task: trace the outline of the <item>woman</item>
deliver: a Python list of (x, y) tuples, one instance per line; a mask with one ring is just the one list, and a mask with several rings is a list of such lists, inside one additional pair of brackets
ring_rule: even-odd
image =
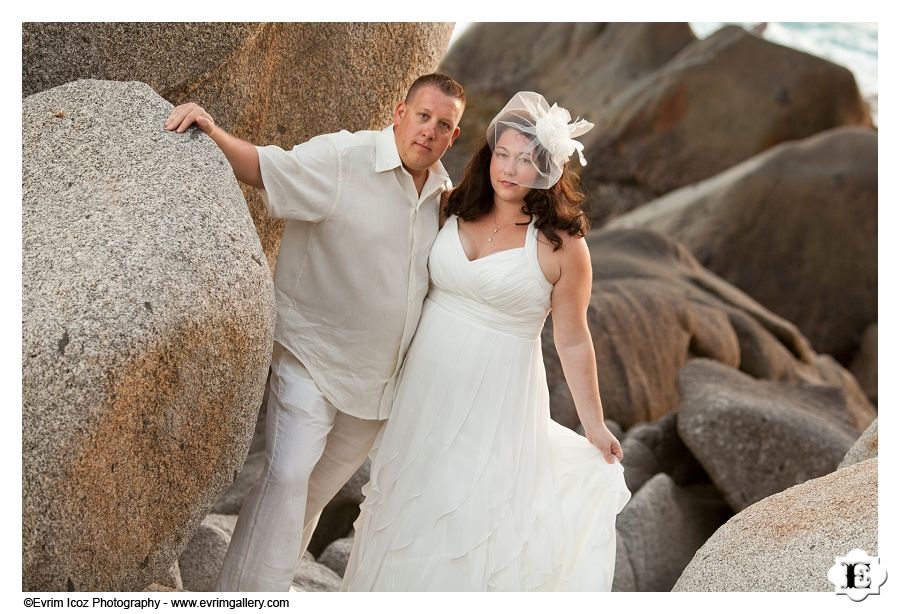
[[(589, 253), (583, 236), (589, 224), (578, 206), (583, 199), (567, 160), (582, 145), (573, 139), (593, 127), (586, 121), (569, 122), (569, 113), (532, 92), (519, 92), (489, 125), (486, 143), (468, 164), (462, 183), (449, 197), (429, 260), (431, 288), (401, 374), (391, 416), (372, 454), (372, 465), (343, 587), (349, 590), (610, 590), (615, 558), (615, 517), (630, 497), (623, 478), (621, 445), (603, 423), (593, 347), (585, 318), (592, 285)], [(543, 322), (552, 308), (555, 344), (587, 438), (552, 422), (540, 341)]]

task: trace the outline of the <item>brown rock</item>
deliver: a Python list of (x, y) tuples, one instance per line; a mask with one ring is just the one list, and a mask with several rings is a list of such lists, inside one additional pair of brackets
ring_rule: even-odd
[(679, 374), (679, 388), (682, 398), (677, 410), (678, 433), (735, 511), (739, 511), (766, 497), (812, 478), (820, 477), (834, 470), (859, 435), (841, 387), (834, 385), (816, 385), (756, 380), (729, 367), (707, 359), (689, 361)]
[(591, 196), (591, 214), (597, 221), (609, 219), (668, 191), (707, 178), (780, 142), (802, 138), (841, 125), (872, 126), (871, 116), (850, 71), (829, 61), (764, 40), (733, 25), (699, 41), (686, 23), (604, 24), (484, 24), (473, 25), (454, 45), (440, 67), (466, 84), (471, 97), (463, 122), (464, 134), (446, 158), (453, 178), (457, 180), (467, 159), (478, 145), (491, 118), (517, 90), (533, 90), (595, 123), (596, 128), (582, 137), (588, 164), (580, 173)]
[[(416, 76), (433, 71), (447, 47), (453, 23), (357, 23), (331, 23), (23, 23), (23, 91), (29, 93), (83, 77), (144, 81), (173, 104), (194, 100), (207, 109), (218, 124), (236, 136), (257, 144), (276, 144), (287, 149), (318, 134), (342, 130), (381, 129), (390, 122), (392, 111)], [(267, 219), (264, 205), (254, 189), (242, 186), (270, 268), (274, 269), (284, 221)]]
[(835, 557), (846, 555), (851, 549), (860, 548), (872, 556), (878, 553), (878, 460), (872, 459), (844, 468), (770, 496), (745, 509), (726, 522), (698, 551), (675, 584), (673, 591), (835, 591), (828, 579), (827, 572), (835, 563)]
[(611, 227), (652, 229), (685, 244), (701, 264), (744, 291), (772, 311), (795, 324), (820, 352), (830, 354), (846, 365), (858, 345), (863, 332), (877, 317), (877, 132), (861, 128), (840, 128), (797, 142), (786, 143), (702, 183), (672, 193), (612, 222)]
[(858, 381), (861, 387), (873, 404), (877, 406), (878, 388), (877, 374), (878, 368), (878, 330), (877, 323), (873, 323), (866, 328), (858, 349), (848, 368)]
[(838, 470), (856, 463), (878, 457), (878, 419), (876, 418), (853, 445), (838, 466)]
[[(639, 422), (655, 422), (678, 404), (677, 378), (679, 369), (692, 357), (707, 357), (755, 377), (781, 381), (840, 386), (857, 430), (861, 431), (872, 421), (872, 409), (853, 377), (826, 355), (816, 355), (795, 326), (762, 307), (750, 297), (702, 267), (683, 245), (648, 230), (604, 228), (590, 232), (587, 238), (594, 275), (588, 321), (594, 343), (604, 415), (628, 429)], [(552, 316), (543, 332), (542, 341), (549, 388), (557, 393), (551, 396), (551, 412), (555, 420), (574, 429), (577, 417), (552, 340)]]
[(148, 86), (137, 82), (77, 81), (30, 96), (23, 101), (23, 308), (22, 341), (23, 590), (138, 591), (160, 578), (175, 561), (217, 497), (233, 479), (246, 453), (270, 358), (275, 312), (271, 277), (243, 199), (222, 152), (204, 135), (167, 133), (161, 126), (172, 107)]

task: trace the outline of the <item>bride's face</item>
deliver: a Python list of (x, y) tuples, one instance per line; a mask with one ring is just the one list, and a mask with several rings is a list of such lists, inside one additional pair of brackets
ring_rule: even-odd
[(533, 161), (529, 137), (513, 129), (508, 129), (503, 132), (496, 142), (491, 158), (490, 167), (490, 181), (496, 196), (502, 200), (518, 202), (523, 200), (531, 188), (521, 185), (532, 183), (538, 173)]

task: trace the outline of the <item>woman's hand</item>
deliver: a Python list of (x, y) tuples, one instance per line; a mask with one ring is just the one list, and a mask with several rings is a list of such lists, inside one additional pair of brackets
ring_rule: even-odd
[(590, 428), (585, 427), (585, 436), (589, 442), (602, 452), (606, 460), (610, 464), (614, 462), (614, 457), (621, 461), (624, 457), (621, 444), (604, 423), (601, 423)]

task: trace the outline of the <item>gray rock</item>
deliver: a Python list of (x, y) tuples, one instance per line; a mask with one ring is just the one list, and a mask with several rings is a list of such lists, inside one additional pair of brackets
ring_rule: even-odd
[(658, 473), (665, 472), (678, 484), (710, 482), (704, 470), (681, 440), (678, 434), (676, 423), (677, 413), (667, 414), (653, 423), (640, 423), (629, 429), (623, 443), (625, 478), (630, 491), (635, 492), (645, 482)]
[(204, 519), (204, 523), (222, 530), (226, 534), (229, 536), (229, 542), (233, 533), (238, 517), (234, 514), (227, 514), (209, 513)]
[[(183, 590), (184, 588), (177, 559), (162, 577), (157, 580), (152, 586), (156, 585), (165, 587), (170, 590)], [(143, 590), (150, 590), (148, 587)]]
[(835, 469), (859, 435), (839, 387), (756, 380), (722, 364), (706, 359), (696, 359), (689, 362), (679, 373), (679, 388), (683, 397), (678, 409), (678, 433), (736, 512), (762, 499), (812, 478), (824, 475)]
[(848, 451), (838, 466), (838, 469), (843, 468), (862, 461), (878, 457), (878, 420), (876, 417), (870, 425)]
[(617, 528), (617, 542), (614, 575), (611, 591), (618, 592), (634, 592), (638, 590), (633, 568), (625, 542), (625, 538)]
[(878, 526), (877, 459), (870, 459), (793, 487), (759, 501), (731, 518), (698, 551), (675, 584), (673, 591), (835, 591), (826, 576), (836, 557), (846, 555), (851, 549), (859, 548), (872, 555), (878, 553)]
[(327, 567), (314, 561), (303, 558), (298, 563), (292, 585), (292, 590), (296, 592), (330, 592), (339, 591), (341, 586), (341, 577), (333, 571)]
[(625, 484), (632, 493), (636, 492), (649, 480), (655, 475), (661, 472), (657, 458), (651, 449), (643, 441), (627, 437), (621, 442), (623, 451), (623, 464)]
[(165, 585), (157, 583), (154, 583), (143, 589), (142, 593), (143, 592), (187, 592), (183, 589), (175, 588)]
[[(877, 319), (877, 223), (878, 219), (877, 132), (866, 127), (841, 127), (774, 147), (698, 184), (684, 187), (614, 221), (609, 227), (652, 229), (684, 244), (704, 267), (746, 292), (766, 308), (796, 325), (818, 352), (829, 354), (848, 365), (866, 328)], [(835, 249), (835, 237), (840, 237), (839, 249)]]
[(321, 564), (329, 568), (342, 577), (346, 569), (348, 563), (353, 541), (353, 537), (345, 537), (337, 540), (328, 545), (316, 561)]
[(708, 486), (678, 487), (667, 474), (660, 473), (648, 481), (633, 497), (617, 517), (617, 559), (612, 591), (669, 591), (697, 550), (730, 516), (730, 511), (718, 493)]
[[(191, 100), (200, 103), (225, 130), (255, 144), (275, 144), (288, 149), (316, 135), (341, 130), (381, 129), (390, 123), (393, 110), (417, 76), (434, 71), (447, 48), (454, 24), (398, 22), (384, 23), (320, 22), (268, 23), (170, 23), (146, 22), (55, 23), (35, 22), (23, 24), (23, 92), (30, 93), (81, 78), (145, 81), (174, 105)], [(242, 186), (270, 266), (274, 268), (284, 224), (283, 220), (269, 219), (256, 189)]]
[(184, 589), (188, 591), (202, 591), (207, 592), (215, 590), (215, 584), (228, 548), (230, 536), (226, 531), (215, 524), (205, 519), (204, 520), (179, 558), (179, 564), (181, 571)]
[(210, 139), (196, 130), (176, 135), (161, 128), (172, 107), (144, 84), (81, 80), (28, 97), (23, 102), (23, 330), (23, 591), (138, 591), (163, 575), (179, 555), (217, 497), (234, 478), (246, 454), (270, 359), (275, 312), (271, 277), (245, 204), (225, 157)]

